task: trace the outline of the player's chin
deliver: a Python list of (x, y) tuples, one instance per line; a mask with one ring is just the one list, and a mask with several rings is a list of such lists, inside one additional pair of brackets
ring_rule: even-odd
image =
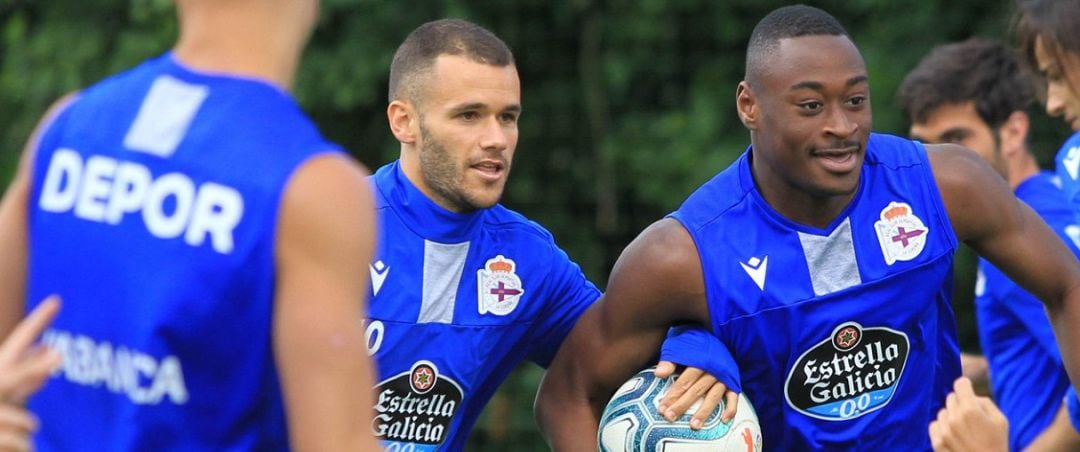
[(499, 202), (503, 193), (504, 183), (497, 183), (483, 186), (473, 190), (469, 193), (468, 200), (469, 204), (475, 209), (484, 209), (492, 207)]
[(845, 175), (840, 177), (836, 176), (829, 177), (826, 181), (819, 185), (818, 192), (824, 197), (832, 197), (851, 196), (857, 191), (859, 184), (859, 175), (857, 173)]

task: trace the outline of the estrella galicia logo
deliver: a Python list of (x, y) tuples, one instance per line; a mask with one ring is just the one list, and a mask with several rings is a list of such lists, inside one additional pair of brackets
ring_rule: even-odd
[(373, 433), (383, 442), (383, 446), (389, 448), (391, 444), (397, 443), (399, 447), (410, 445), (412, 450), (420, 451), (435, 450), (446, 440), (451, 422), (463, 399), (463, 392), (458, 383), (440, 373), (433, 362), (421, 360), (414, 363), (409, 371), (400, 373), (381, 382), (375, 388), (376, 395), (375, 414), (372, 424)]
[(830, 336), (803, 353), (790, 370), (785, 385), (785, 397), (789, 406), (805, 415), (823, 420), (838, 421), (853, 419), (884, 407), (891, 399), (905, 367), (910, 348), (909, 339), (905, 333), (884, 327), (865, 328), (857, 322), (846, 322), (836, 327)]

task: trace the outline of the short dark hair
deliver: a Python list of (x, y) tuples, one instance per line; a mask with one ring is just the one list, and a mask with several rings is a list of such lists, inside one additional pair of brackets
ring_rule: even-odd
[(851, 37), (841, 24), (830, 14), (820, 9), (804, 5), (793, 5), (779, 8), (766, 15), (753, 29), (747, 48), (745, 78), (749, 81), (752, 75), (760, 74), (766, 56), (775, 51), (780, 39), (810, 36), (829, 35)]
[(924, 122), (933, 111), (943, 105), (972, 102), (979, 117), (990, 127), (996, 129), (1014, 112), (1025, 110), (1035, 96), (1032, 82), (1011, 50), (1000, 43), (986, 38), (972, 38), (962, 42), (937, 46), (905, 77), (900, 86), (897, 97), (901, 108), (911, 121), (917, 123)]
[(476, 62), (501, 67), (514, 64), (513, 54), (503, 41), (487, 29), (468, 21), (457, 19), (443, 19), (425, 23), (413, 31), (398, 48), (391, 63), (389, 82), (389, 101), (404, 98), (417, 103), (418, 78), (431, 70), (437, 57), (441, 55), (460, 55)]
[(1019, 4), (1019, 9), (1014, 28), (1018, 43), (1027, 63), (1037, 71), (1038, 65), (1035, 56), (1035, 43), (1038, 38), (1042, 38), (1045, 47), (1049, 53), (1053, 54), (1072, 53), (1080, 58), (1080, 0), (1022, 0)]

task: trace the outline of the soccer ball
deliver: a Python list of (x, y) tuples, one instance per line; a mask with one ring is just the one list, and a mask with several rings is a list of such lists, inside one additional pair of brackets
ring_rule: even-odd
[(739, 395), (737, 414), (729, 423), (720, 422), (723, 403), (709, 416), (700, 430), (691, 430), (690, 421), (701, 402), (696, 403), (674, 422), (667, 421), (659, 412), (658, 405), (670, 386), (674, 384), (677, 374), (662, 380), (654, 376), (654, 367), (640, 372), (631, 378), (618, 389), (606, 407), (600, 421), (598, 436), (599, 450), (603, 452), (651, 452), (655, 451), (672, 452), (719, 451), (761, 452), (762, 442), (759, 423), (755, 411), (744, 394)]

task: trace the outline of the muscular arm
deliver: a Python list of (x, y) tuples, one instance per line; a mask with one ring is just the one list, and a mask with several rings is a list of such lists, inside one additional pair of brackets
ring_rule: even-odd
[(27, 214), (31, 184), (31, 161), (44, 128), (53, 117), (71, 102), (76, 94), (72, 93), (62, 98), (53, 105), (40, 121), (24, 149), (15, 176), (7, 188), (0, 204), (0, 251), (0, 292), (0, 337), (6, 336), (23, 316), (25, 311), (26, 269), (28, 257)]
[(290, 182), (284, 196), (277, 240), (277, 287), (274, 316), (274, 349), (284, 394), (291, 443), (296, 450), (378, 450), (370, 429), (371, 422), (373, 369), (364, 347), (361, 319), (364, 315), (367, 281), (364, 270), (374, 253), (374, 216), (373, 203), (363, 170), (343, 156), (327, 155), (314, 158), (299, 169)]
[(1021, 286), (1043, 301), (1052, 324), (1066, 369), (1075, 387), (1080, 377), (1080, 328), (1074, 327), (1080, 324), (1080, 263), (1060, 239), (1028, 206), (1016, 199), (1002, 179), (984, 162), (971, 151), (952, 145), (927, 146), (936, 179), (956, 235)]
[(664, 219), (648, 228), (624, 250), (612, 272), (606, 294), (585, 312), (560, 348), (541, 384), (535, 407), (537, 420), (549, 444), (556, 450), (595, 450), (598, 419), (606, 403), (615, 389), (629, 377), (649, 364), (671, 324), (687, 320), (709, 326), (701, 268), (696, 248), (687, 231), (674, 219)]

